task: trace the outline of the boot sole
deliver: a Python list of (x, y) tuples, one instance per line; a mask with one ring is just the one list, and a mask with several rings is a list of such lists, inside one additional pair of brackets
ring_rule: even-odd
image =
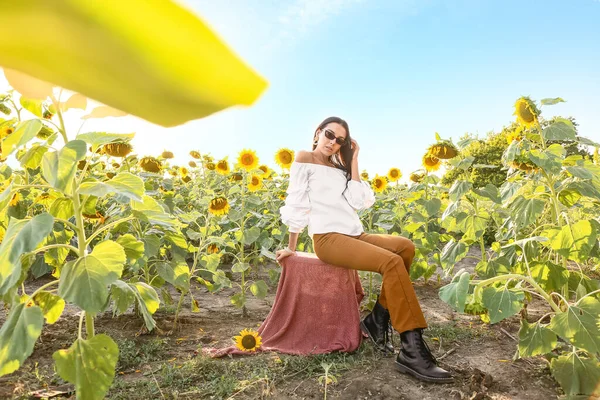
[(395, 362), (398, 368), (402, 373), (409, 374), (418, 379), (424, 381), (435, 383), (451, 383), (455, 380), (451, 377), (447, 378), (439, 378), (431, 377), (423, 375), (404, 365), (400, 363), (396, 360)]
[(392, 354), (387, 350), (386, 349), (379, 346), (374, 339), (367, 328), (363, 321), (361, 321), (360, 324), (361, 331), (368, 336), (371, 342), (376, 349), (383, 354), (387, 356), (390, 356), (395, 354), (395, 350)]

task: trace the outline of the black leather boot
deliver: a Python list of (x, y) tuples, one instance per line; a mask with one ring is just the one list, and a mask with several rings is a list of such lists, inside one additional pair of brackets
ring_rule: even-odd
[(389, 331), (393, 332), (390, 323), (390, 315), (388, 310), (387, 310), (377, 301), (371, 313), (361, 321), (360, 326), (362, 331), (370, 338), (376, 349), (382, 352), (386, 355), (391, 355), (395, 353), (395, 350), (391, 341), (392, 335)]
[(401, 372), (410, 374), (418, 379), (429, 382), (446, 383), (453, 382), (453, 377), (449, 372), (437, 366), (437, 362), (422, 337), (422, 329), (417, 329), (400, 333), (402, 349), (397, 356), (396, 363)]

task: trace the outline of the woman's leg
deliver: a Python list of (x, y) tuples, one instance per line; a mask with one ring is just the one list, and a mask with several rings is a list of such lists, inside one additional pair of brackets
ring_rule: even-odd
[[(403, 259), (406, 270), (410, 273), (410, 267), (414, 258), (415, 252), (415, 247), (413, 242), (405, 237), (399, 236), (380, 234), (370, 234), (362, 233), (358, 239), (372, 244), (385, 249), (398, 255)], [(384, 286), (382, 285), (378, 302), (386, 309), (388, 309)]]
[(408, 274), (408, 270), (414, 254), (414, 246), (409, 240), (401, 238), (395, 239), (391, 236), (363, 235), (352, 237), (337, 233), (330, 233), (321, 235), (313, 235), (315, 253), (324, 262), (341, 267), (359, 270), (378, 272), (383, 275), (382, 291), (384, 291), (392, 325), (400, 333), (402, 348), (396, 359), (396, 364), (401, 371), (426, 381), (444, 383), (453, 381), (451, 374), (438, 366), (422, 337), (422, 330), (427, 327), (425, 320)]
[[(378, 238), (374, 235), (362, 235), (358, 237), (353, 237), (337, 233), (329, 233), (325, 234), (315, 234), (313, 238), (315, 252), (320, 259), (327, 263), (344, 268), (382, 273), (383, 279), (382, 291), (386, 292), (385, 299), (390, 315), (392, 326), (399, 332), (428, 327), (425, 320), (408, 274), (408, 268), (405, 264), (405, 257), (407, 261), (412, 262), (411, 252), (414, 253), (414, 246), (410, 247), (406, 242), (385, 238)], [(387, 245), (392, 251), (370, 242)]]

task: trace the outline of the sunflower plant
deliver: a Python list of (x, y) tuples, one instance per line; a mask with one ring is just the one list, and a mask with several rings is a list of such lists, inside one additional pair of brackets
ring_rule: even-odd
[[(105, 177), (106, 162), (101, 160), (100, 149), (111, 143), (128, 140), (132, 136), (94, 132), (81, 134), (70, 141), (63, 122), (63, 113), (69, 110), (69, 101), (53, 95), (47, 108), (54, 112), (59, 123), (49, 123), (50, 114), (38, 116), (39, 104), (21, 97), (21, 108), (13, 101), (15, 118), (11, 124), (15, 131), (2, 139), (2, 157), (16, 153), (23, 170), (13, 171), (6, 165), (2, 165), (4, 189), (0, 195), (0, 218), (6, 225), (0, 251), (3, 267), (0, 271), (0, 298), (10, 311), (0, 331), (0, 347), (9, 351), (0, 352), (0, 375), (8, 374), (18, 369), (32, 352), (45, 323), (54, 324), (68, 302), (82, 310), (75, 343), (68, 349), (58, 350), (53, 356), (58, 374), (75, 385), (79, 396), (103, 395), (112, 382), (118, 357), (118, 346), (107, 334), (96, 334), (94, 320), (95, 315), (111, 307), (119, 314), (134, 304), (142, 314), (148, 331), (156, 327), (152, 315), (160, 304), (154, 287), (142, 282), (127, 283), (121, 279), (128, 259), (140, 251), (137, 241), (125, 235), (113, 234), (112, 229), (136, 219), (161, 219), (165, 215), (153, 199), (146, 195), (143, 182), (139, 177), (128, 172), (118, 172), (111, 178)], [(22, 283), (32, 269), (38, 270), (42, 261), (51, 266), (55, 279), (28, 293)], [(11, 215), (11, 201), (26, 197), (36, 199), (35, 204), (17, 218)], [(47, 139), (31, 143), (44, 127), (54, 131)], [(119, 205), (113, 203), (110, 209), (105, 208), (108, 196), (119, 196)], [(62, 147), (49, 145), (58, 136), (65, 142)], [(30, 111), (36, 118), (25, 120), (24, 110)], [(102, 371), (90, 369), (92, 365), (103, 365)], [(22, 335), (19, 325), (30, 334)], [(93, 380), (86, 378), (95, 375)]]
[[(594, 216), (600, 214), (600, 171), (592, 161), (578, 154), (568, 156), (565, 147), (559, 142), (576, 141), (583, 145), (597, 145), (589, 139), (578, 137), (571, 120), (556, 118), (542, 130), (538, 110), (529, 98), (520, 98), (515, 105), (515, 114), (530, 131), (520, 140), (512, 140), (502, 159), (510, 175), (500, 188), (490, 185), (476, 190), (468, 180), (457, 180), (450, 190), (450, 203), (444, 212), (444, 227), (463, 236), (448, 242), (442, 258), (452, 264), (465, 255), (468, 248), (485, 230), (484, 220), (495, 214), (502, 215), (491, 250), (485, 250), (481, 243), (481, 257), (473, 275), (463, 270), (457, 272), (451, 283), (440, 289), (440, 297), (457, 311), (480, 315), (483, 320), (493, 324), (520, 313), (521, 317), (517, 357), (531, 357), (539, 355), (546, 357), (553, 375), (568, 396), (591, 395), (596, 386), (588, 377), (600, 377), (600, 366), (597, 354), (600, 347), (600, 299), (600, 284), (585, 273), (600, 262), (598, 235), (600, 225)], [(545, 309), (541, 317), (528, 315), (526, 306), (533, 296), (543, 299)], [(558, 98), (541, 100), (541, 105), (552, 105), (564, 100)]]

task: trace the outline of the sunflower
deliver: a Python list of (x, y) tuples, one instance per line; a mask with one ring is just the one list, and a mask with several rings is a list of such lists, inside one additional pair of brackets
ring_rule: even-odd
[(226, 198), (221, 196), (211, 199), (208, 210), (211, 214), (216, 215), (224, 215), (228, 213), (230, 207), (228, 202)]
[(215, 254), (219, 252), (218, 246), (216, 244), (212, 243), (213, 244), (209, 244), (206, 251), (207, 251), (207, 254)]
[(291, 166), (294, 160), (294, 151), (291, 150), (287, 148), (282, 148), (277, 151), (277, 152), (275, 156), (275, 160), (278, 165), (282, 168), (285, 169), (289, 169)]
[(170, 159), (174, 158), (174, 154), (171, 152), (166, 150), (162, 152), (161, 157), (164, 159)]
[(196, 168), (197, 166), (196, 162), (192, 161), (189, 161), (188, 164), (191, 168)]
[(243, 178), (242, 174), (238, 172), (234, 172), (233, 174), (232, 172), (231, 179), (233, 181), (241, 181)]
[(9, 206), (13, 207), (17, 206), (17, 205), (23, 198), (21, 194), (17, 192), (17, 193), (14, 194), (9, 204)]
[(510, 144), (514, 141), (520, 141), (522, 138), (522, 128), (520, 125), (518, 128), (513, 131), (510, 132), (506, 135), (507, 143)]
[(87, 161), (85, 160), (80, 160), (77, 165), (77, 167), (79, 170), (83, 170), (86, 166), (87, 165)]
[(54, 115), (53, 113), (48, 110), (44, 110), (43, 113), (42, 117), (45, 119), (51, 119)]
[(202, 158), (205, 162), (211, 162), (215, 161), (212, 159), (214, 158), (209, 155), (203, 155)]
[(386, 178), (382, 176), (377, 175), (373, 178), (372, 183), (373, 190), (377, 193), (380, 193), (384, 191), (387, 187), (388, 182)]
[(388, 172), (387, 177), (390, 182), (395, 182), (399, 180), (402, 176), (402, 175), (401, 171), (397, 168), (393, 167)]
[(262, 187), (262, 182), (263, 178), (261, 176), (252, 174), (249, 178), (249, 182), (247, 186), (250, 191), (254, 192), (258, 190)]
[(527, 127), (531, 127), (536, 123), (541, 112), (540, 111), (535, 104), (529, 97), (523, 96), (516, 101), (514, 106), (515, 110), (513, 114), (517, 116), (517, 122)]
[(13, 133), (14, 131), (15, 130), (11, 127), (8, 126), (4, 126), (0, 128), (0, 138), (3, 138)]
[(427, 149), (427, 153), (428, 153), (440, 159), (450, 159), (456, 157), (458, 154), (458, 150), (451, 141), (443, 140), (432, 145)]
[(369, 176), (366, 170), (363, 170), (363, 171), (360, 175), (363, 180), (369, 180)]
[(180, 175), (184, 177), (188, 175), (189, 171), (184, 167), (180, 167), (179, 170)]
[(238, 165), (247, 171), (250, 171), (258, 167), (258, 158), (253, 150), (243, 149), (238, 156)]
[(159, 173), (162, 167), (162, 165), (160, 161), (153, 157), (143, 157), (139, 162), (139, 166), (144, 170), (148, 172)]
[(46, 140), (47, 139), (54, 133), (53, 130), (44, 125), (42, 125), (42, 128), (41, 128), (36, 135), (37, 138), (42, 140)]
[(195, 159), (199, 159), (201, 158), (201, 154), (197, 151), (190, 151), (190, 153), (189, 153), (191, 157)]
[(423, 156), (422, 163), (426, 170), (430, 172), (436, 171), (440, 168), (441, 164), (441, 163), (440, 159), (429, 153), (428, 153)]
[(57, 197), (46, 192), (41, 194), (35, 198), (34, 203), (39, 204), (40, 204), (47, 207), (51, 205), (54, 201)]
[(255, 351), (260, 348), (262, 343), (262, 339), (256, 331), (249, 329), (243, 329), (238, 336), (233, 337), (237, 348), (243, 351)]
[(272, 174), (272, 170), (266, 165), (261, 165), (257, 168), (259, 169), (263, 172), (262, 173), (264, 179), (268, 179), (271, 175)]
[(286, 199), (286, 195), (285, 193), (281, 193), (279, 196), (279, 199), (283, 201), (287, 200)]
[(228, 175), (230, 171), (229, 163), (228, 163), (227, 159), (223, 159), (219, 161), (218, 161), (216, 165), (216, 171), (221, 175)]
[(106, 174), (107, 178), (111, 179), (115, 177), (116, 175), (115, 173), (111, 172), (107, 172)]
[(413, 172), (410, 176), (410, 180), (415, 183), (418, 183), (422, 181), (425, 175), (426, 174), (422, 173)]
[(105, 216), (103, 215), (98, 211), (97, 210), (95, 214), (90, 214), (82, 213), (82, 216), (86, 219), (91, 221), (95, 221), (101, 223), (99, 224), (104, 224), (105, 220)]
[(116, 169), (120, 168), (121, 165), (118, 163), (115, 162), (111, 164), (112, 167)]
[(132, 148), (131, 144), (124, 142), (117, 142), (113, 143), (110, 143), (103, 146), (102, 151), (105, 154), (115, 157), (125, 157), (131, 152), (133, 148)]
[(191, 181), (191, 178), (190, 177), (186, 175), (187, 176), (184, 176), (181, 178), (184, 183), (187, 183)]
[(215, 170), (216, 167), (214, 163), (212, 162), (207, 162), (205, 165), (205, 167), (209, 170)]

